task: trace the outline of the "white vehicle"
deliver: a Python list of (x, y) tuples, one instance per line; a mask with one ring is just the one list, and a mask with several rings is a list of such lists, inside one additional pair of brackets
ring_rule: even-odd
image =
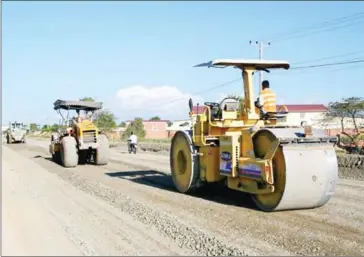
[(28, 132), (28, 129), (26, 125), (22, 123), (14, 122), (10, 122), (9, 125), (9, 127), (6, 133), (6, 138), (7, 144), (18, 143), (18, 142), (22, 143), (26, 143), (26, 136)]

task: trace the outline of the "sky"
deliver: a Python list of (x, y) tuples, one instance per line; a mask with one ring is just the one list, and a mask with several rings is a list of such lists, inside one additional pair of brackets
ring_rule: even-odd
[[(364, 11), (364, 2), (335, 1), (319, 2), (314, 1), (300, 2), (246, 2), (242, 1), (188, 2), (167, 2), (84, 1), (12, 2), (2, 2), (2, 123), (6, 124), (12, 120), (42, 124), (58, 123), (60, 118), (53, 108), (53, 104), (57, 99), (74, 100), (88, 96), (104, 103), (105, 108), (113, 112), (120, 122), (140, 117), (147, 119), (156, 115), (168, 120), (188, 119), (188, 100), (191, 96), (194, 102), (217, 101), (227, 94), (244, 94), (241, 80), (209, 91), (209, 89), (240, 77), (241, 73), (232, 68), (221, 69), (193, 68), (196, 64), (220, 58), (258, 59), (258, 49), (256, 45), (250, 45), (249, 41), (262, 40), (267, 43), (271, 39), (271, 45), (264, 48), (263, 59), (288, 60), (292, 67), (327, 63), (364, 57), (364, 17), (354, 25), (322, 32), (305, 31), (306, 35), (294, 38), (292, 32), (301, 27), (308, 26)], [(364, 63), (288, 71), (277, 70), (262, 75), (269, 80), (280, 104), (323, 104), (352, 96), (364, 96)], [(362, 53), (318, 62), (312, 60), (354, 52)], [(258, 89), (258, 79), (255, 75), (255, 95)], [(276, 33), (286, 33), (286, 37)]]

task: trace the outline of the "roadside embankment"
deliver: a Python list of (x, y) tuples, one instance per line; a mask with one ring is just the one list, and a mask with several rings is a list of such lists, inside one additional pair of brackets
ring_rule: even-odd
[(347, 179), (364, 180), (364, 156), (362, 155), (348, 154), (342, 153), (338, 153), (337, 156), (339, 168), (339, 177)]

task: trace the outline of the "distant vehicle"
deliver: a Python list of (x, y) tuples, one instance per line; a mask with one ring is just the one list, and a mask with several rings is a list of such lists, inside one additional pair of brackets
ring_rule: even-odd
[(10, 121), (9, 126), (6, 132), (6, 138), (7, 144), (18, 143), (26, 143), (26, 136), (29, 131), (28, 127), (25, 124), (16, 122), (11, 122)]

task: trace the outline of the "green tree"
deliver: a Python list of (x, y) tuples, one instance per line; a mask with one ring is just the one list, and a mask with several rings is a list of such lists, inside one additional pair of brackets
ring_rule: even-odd
[(29, 127), (30, 129), (30, 131), (35, 132), (33, 131), (38, 131), (39, 129), (37, 124), (35, 123), (31, 123)]
[(150, 121), (159, 121), (162, 119), (158, 116), (153, 116), (155, 117), (150, 118)]
[(351, 118), (354, 125), (354, 128), (357, 133), (359, 132), (359, 128), (357, 122), (358, 118), (363, 116), (364, 108), (364, 99), (360, 97), (351, 97), (349, 98), (344, 98), (342, 101), (338, 102), (330, 102), (328, 106), (328, 111), (325, 116), (325, 120), (329, 120), (330, 121), (336, 118), (340, 119), (342, 133), (345, 130), (344, 123), (345, 118)]
[(56, 123), (52, 125), (43, 125), (42, 129), (40, 130), (43, 132), (57, 132), (60, 127), (59, 124)]
[(168, 125), (167, 123), (168, 127), (170, 127), (174, 124), (173, 123), (172, 121), (168, 121)]
[(50, 126), (50, 131), (53, 132), (57, 132), (60, 128), (59, 124), (55, 124), (57, 123), (54, 124)]
[(125, 131), (122, 136), (123, 139), (128, 138), (131, 134), (132, 131), (138, 138), (144, 138), (146, 134), (144, 127), (143, 119), (141, 118), (135, 118), (127, 127)]
[(41, 130), (42, 132), (46, 132), (50, 131), (50, 126), (48, 125), (43, 125)]
[[(328, 111), (324, 117), (323, 122), (331, 121), (335, 119), (339, 119), (341, 124), (341, 133), (337, 136), (339, 136), (339, 143), (341, 143), (341, 139), (341, 134), (346, 136), (349, 140), (349, 142), (357, 146), (357, 140), (360, 139), (361, 134), (358, 127), (357, 120), (359, 117), (363, 117), (364, 107), (364, 99), (361, 97), (348, 97), (350, 98), (345, 98), (341, 101), (333, 102), (329, 103), (328, 107)], [(345, 132), (345, 122), (344, 124), (345, 119), (351, 119), (353, 123), (355, 132), (354, 134), (349, 134)]]
[(91, 97), (83, 97), (85, 98), (81, 98), (78, 100), (83, 101), (95, 102), (95, 100)]
[(126, 127), (126, 124), (123, 120), (119, 125), (119, 127)]
[(115, 115), (109, 111), (105, 110), (104, 110), (102, 111), (101, 111), (96, 114), (95, 113), (95, 118), (94, 122), (96, 126), (100, 129), (106, 131), (104, 132), (109, 132), (115, 128), (117, 127), (116, 120), (115, 122), (116, 118)]
[(338, 119), (340, 120), (341, 128), (341, 132), (344, 132), (345, 129), (344, 124), (345, 118), (349, 117), (348, 116), (348, 114), (346, 106), (343, 102), (330, 102), (328, 106), (328, 110), (324, 117), (323, 122), (324, 123), (330, 122), (334, 120), (334, 119)]
[[(116, 121), (116, 118), (114, 114), (107, 110), (100, 110), (95, 112), (93, 121), (98, 128), (106, 132), (110, 132), (111, 131), (115, 128), (117, 127)], [(84, 97), (80, 99), (80, 101), (84, 101), (95, 102), (95, 100), (91, 97)]]
[(356, 133), (359, 133), (359, 128), (357, 122), (357, 120), (358, 118), (363, 116), (364, 110), (364, 99), (361, 97), (352, 97), (344, 99), (344, 104), (346, 105), (346, 109), (349, 117), (352, 119)]

